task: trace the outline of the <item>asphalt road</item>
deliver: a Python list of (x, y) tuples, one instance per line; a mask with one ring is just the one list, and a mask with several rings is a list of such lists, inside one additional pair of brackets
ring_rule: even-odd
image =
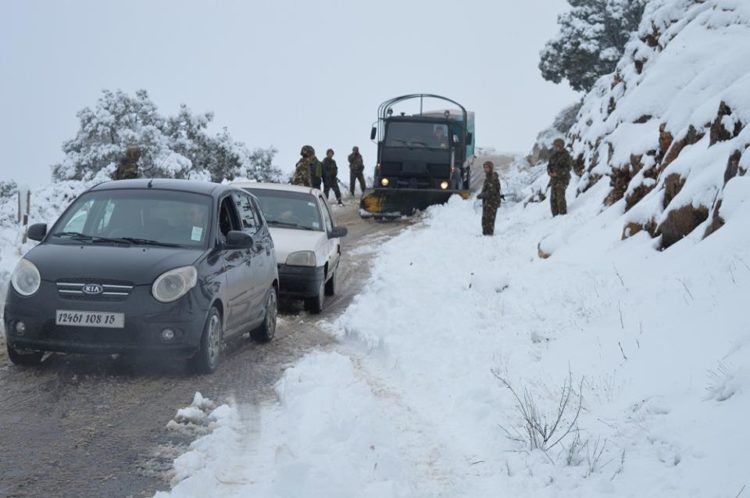
[(380, 243), (396, 234), (413, 221), (380, 222), (360, 219), (354, 201), (350, 200), (347, 206), (334, 210), (339, 224), (349, 227), (349, 235), (343, 239), (344, 254), (336, 297), (329, 298), (321, 315), (309, 315), (295, 302), (283, 303), (276, 337), (270, 344), (258, 345), (246, 338), (228, 346), (218, 372), (207, 376), (190, 376), (182, 362), (160, 364), (152, 360), (128, 364), (112, 356), (49, 355), (38, 368), (14, 367), (8, 360), (1, 338), (0, 347), (0, 497), (131, 497), (152, 496), (155, 491), (168, 489), (172, 460), (185, 450), (195, 434), (185, 434), (165, 428), (178, 408), (190, 405), (196, 391), (218, 403), (231, 402), (256, 403), (273, 397), (273, 386), (285, 369), (314, 348), (329, 348), (335, 339), (318, 328), (317, 322), (335, 319), (358, 292), (368, 277), (373, 252)]

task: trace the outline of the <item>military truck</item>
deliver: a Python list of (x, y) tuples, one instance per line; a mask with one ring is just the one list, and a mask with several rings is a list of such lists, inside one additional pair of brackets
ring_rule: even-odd
[[(457, 102), (442, 96), (431, 94), (410, 94), (387, 100), (379, 106), (377, 122), (373, 126), (370, 139), (377, 142), (377, 163), (375, 167), (373, 189), (362, 197), (359, 214), (364, 217), (393, 218), (412, 214), (431, 205), (445, 203), (452, 195), (457, 194), (464, 198), (469, 196), (470, 167), (474, 152), (474, 115)], [(438, 101), (449, 108), (424, 111), (425, 99), (429, 102)], [(406, 107), (415, 107), (418, 102), (418, 112), (408, 113), (399, 109)]]

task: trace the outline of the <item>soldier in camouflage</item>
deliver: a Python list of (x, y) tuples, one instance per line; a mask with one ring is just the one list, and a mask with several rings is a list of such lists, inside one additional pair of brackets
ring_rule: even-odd
[(548, 164), (547, 171), (550, 178), (550, 187), (551, 191), (550, 200), (551, 209), (553, 216), (567, 214), (567, 209), (565, 193), (569, 182), (571, 178), (572, 158), (565, 148), (563, 139), (558, 138), (553, 143), (553, 151)]
[(348, 157), (350, 172), (350, 192), (353, 197), (355, 190), (355, 182), (359, 181), (362, 194), (364, 194), (366, 187), (364, 175), (364, 166), (363, 159), (358, 147), (354, 146), (351, 153)]
[(331, 189), (333, 191), (339, 205), (343, 205), (342, 200), (341, 192), (338, 185), (338, 180), (337, 176), (338, 170), (336, 162), (333, 158), (334, 154), (334, 150), (329, 148), (326, 152), (326, 157), (322, 160), (323, 174), (324, 195), (327, 201)]
[(141, 154), (140, 148), (136, 145), (128, 145), (126, 151), (125, 157), (120, 160), (118, 166), (111, 176), (115, 180), (130, 179), (139, 178), (139, 169), (137, 164)]
[(483, 235), (493, 235), (495, 223), (496, 214), (501, 202), (501, 188), (498, 175), (494, 170), (494, 164), (490, 161), (483, 162), (483, 167), (485, 174), (485, 178), (482, 190), (478, 196), (483, 202), (482, 225)]
[(300, 152), (301, 158), (297, 163), (295, 167), (295, 172), (292, 179), (292, 184), (311, 187), (312, 186), (311, 181), (310, 171), (312, 160), (315, 156), (315, 152), (312, 146), (308, 145), (304, 145)]

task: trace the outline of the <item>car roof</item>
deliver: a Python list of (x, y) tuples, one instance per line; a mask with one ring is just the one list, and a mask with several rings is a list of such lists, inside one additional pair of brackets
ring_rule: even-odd
[(247, 181), (238, 181), (236, 182), (232, 182), (231, 185), (237, 187), (245, 189), (245, 188), (258, 189), (283, 191), (304, 193), (315, 194), (320, 190), (310, 187), (297, 185), (277, 183), (267, 183)]
[(91, 188), (90, 191), (119, 190), (126, 190), (131, 189), (135, 190), (153, 188), (153, 189), (179, 191), (196, 193), (215, 196), (229, 190), (234, 190), (238, 187), (232, 185), (193, 180), (153, 178), (154, 179), (136, 179), (108, 181), (97, 185)]

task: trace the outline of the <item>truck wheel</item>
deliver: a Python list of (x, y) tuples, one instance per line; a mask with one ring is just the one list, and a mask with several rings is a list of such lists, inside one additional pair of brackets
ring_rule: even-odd
[(276, 289), (272, 286), (267, 297), (266, 304), (265, 316), (262, 324), (250, 333), (252, 339), (257, 342), (268, 342), (272, 340), (275, 334), (277, 314), (277, 302)]
[(313, 297), (309, 298), (305, 298), (305, 306), (306, 310), (314, 314), (319, 314), (322, 310), (325, 297), (325, 288), (326, 286), (325, 281), (322, 281), (319, 287), (317, 295)]
[(328, 281), (325, 285), (325, 295), (327, 296), (331, 296), (335, 295), (336, 287), (336, 278), (337, 272), (334, 272)]
[(189, 360), (189, 366), (192, 371), (199, 374), (209, 374), (214, 372), (218, 367), (220, 360), (220, 355), (223, 335), (221, 315), (216, 307), (212, 307), (209, 313), (206, 321), (201, 339), (199, 351)]
[(13, 364), (21, 366), (35, 366), (40, 364), (44, 355), (44, 351), (39, 351), (21, 352), (12, 347), (10, 344), (6, 344), (9, 358)]

